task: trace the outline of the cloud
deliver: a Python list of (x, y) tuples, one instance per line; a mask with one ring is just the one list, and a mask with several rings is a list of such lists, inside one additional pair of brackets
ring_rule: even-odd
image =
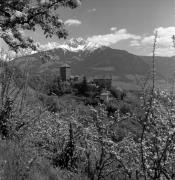
[(116, 31), (117, 29), (117, 27), (111, 27), (110, 30), (112, 31)]
[(154, 40), (154, 36), (152, 34), (151, 36), (143, 37), (141, 41), (141, 44), (144, 45), (148, 46), (153, 45)]
[[(168, 47), (172, 46), (172, 37), (175, 33), (175, 27), (168, 27), (166, 28), (162, 27), (158, 27), (160, 28), (156, 28), (154, 31), (154, 32), (156, 31), (158, 32), (158, 36), (157, 41), (158, 46), (164, 47)], [(154, 36), (152, 35), (150, 36), (144, 37), (142, 40), (142, 44), (145, 45), (149, 45), (153, 44), (154, 38)]]
[[(141, 37), (134, 34), (132, 34), (128, 33), (126, 29), (121, 29), (117, 30), (115, 27), (115, 31), (112, 32), (108, 34), (100, 35), (96, 35), (89, 37), (86, 39), (84, 40), (87, 41), (88, 43), (95, 44), (101, 46), (110, 46), (124, 40), (139, 40)], [(41, 51), (44, 50), (48, 50), (60, 47), (62, 45), (64, 45), (64, 43), (62, 44), (60, 44), (56, 42), (50, 42), (44, 45), (39, 44), (39, 48)]]
[(133, 47), (139, 47), (140, 45), (140, 44), (139, 40), (131, 40), (130, 42), (130, 46)]
[[(173, 47), (169, 47), (161, 48), (161, 47), (156, 50), (156, 55), (159, 56), (166, 56), (170, 57), (175, 56), (175, 49)], [(152, 55), (151, 53), (150, 55)]]
[[(133, 51), (133, 48), (138, 48), (136, 49), (138, 53), (138, 54), (147, 55), (152, 55), (153, 44), (154, 40), (154, 35), (155, 31), (158, 31), (158, 36), (157, 40), (156, 53), (157, 56), (175, 56), (175, 49), (173, 46), (172, 37), (175, 33), (175, 27), (161, 27), (155, 28), (152, 32), (152, 34), (144, 35), (146, 34), (141, 35), (137, 35), (129, 32), (125, 29), (118, 29), (115, 27), (111, 27), (109, 33), (98, 35), (94, 35), (87, 38), (88, 42), (92, 42), (92, 44), (95, 44), (105, 46), (111, 46), (118, 43), (122, 41), (127, 41), (132, 49)], [(58, 48), (61, 44), (54, 42), (49, 42), (48, 44), (44, 45), (40, 45), (40, 49), (43, 50), (47, 50), (51, 49)]]
[(70, 26), (78, 26), (82, 24), (82, 22), (80, 20), (76, 19), (69, 19), (65, 21), (65, 25)]
[(133, 40), (137, 40), (141, 38), (140, 36), (133, 34), (128, 33), (126, 29), (119, 29), (121, 30), (116, 30), (113, 32), (109, 34), (101, 35), (95, 35), (91, 37), (90, 36), (87, 40), (91, 42), (99, 44), (99, 45), (110, 46), (119, 42), (123, 40), (129, 40), (129, 39)]
[(94, 12), (96, 12), (96, 8), (93, 8), (88, 10), (89, 13)]
[[(172, 37), (175, 33), (175, 27), (171, 26), (173, 27), (159, 27), (154, 29), (153, 34), (157, 31), (158, 33), (156, 49), (156, 55), (161, 56), (174, 56), (175, 54), (175, 48), (171, 47), (173, 46)], [(151, 36), (146, 36), (141, 39), (140, 43), (142, 47), (152, 48), (154, 41), (155, 38), (154, 35), (149, 35)]]
[(56, 42), (48, 42), (48, 43), (43, 45), (39, 44), (39, 50), (44, 51), (42, 50), (46, 51), (44, 50), (49, 50), (57, 48), (61, 45), (60, 44)]

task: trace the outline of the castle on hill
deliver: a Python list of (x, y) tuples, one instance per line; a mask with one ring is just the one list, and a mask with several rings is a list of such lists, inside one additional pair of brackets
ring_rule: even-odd
[[(71, 66), (65, 63), (62, 66), (61, 64), (60, 71), (60, 77), (63, 82), (68, 81), (72, 81), (70, 80), (77, 81), (78, 81), (80, 77), (78, 76), (72, 76), (71, 73)], [(93, 83), (106, 89), (110, 89), (112, 85), (112, 76), (101, 75), (99, 76), (94, 76), (96, 77), (92, 78), (91, 83)]]
[(69, 81), (71, 78), (71, 69), (70, 65), (69, 65), (65, 63), (60, 67), (60, 77), (62, 81)]

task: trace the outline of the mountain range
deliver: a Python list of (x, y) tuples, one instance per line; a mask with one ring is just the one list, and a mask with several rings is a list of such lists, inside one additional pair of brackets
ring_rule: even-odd
[[(73, 75), (84, 75), (88, 77), (93, 77), (97, 75), (112, 75), (114, 85), (119, 86), (123, 88), (131, 88), (144, 79), (151, 76), (152, 62), (152, 57), (148, 56), (141, 56), (135, 55), (123, 50), (111, 49), (113, 48), (102, 46), (79, 38), (77, 39), (72, 39), (63, 44), (57, 45), (54, 49), (50, 49), (26, 56), (20, 57), (14, 60), (15, 64), (22, 69), (26, 68), (30, 69), (30, 73), (34, 75), (47, 72), (59, 73), (59, 68), (62, 63), (66, 63), (71, 66), (71, 70)], [(156, 57), (155, 64), (157, 81), (160, 83), (166, 84), (167, 81), (172, 79), (175, 73), (175, 57)]]

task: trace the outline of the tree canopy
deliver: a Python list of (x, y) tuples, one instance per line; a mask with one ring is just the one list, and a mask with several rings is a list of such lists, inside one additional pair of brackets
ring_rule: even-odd
[(77, 7), (81, 4), (81, 0), (0, 0), (0, 36), (9, 47), (13, 50), (17, 51), (21, 48), (25, 49), (26, 48), (36, 49), (36, 45), (31, 37), (25, 37), (23, 32), (26, 30), (35, 31), (36, 28), (40, 27), (44, 34), (46, 38), (55, 35), (59, 38), (66, 38), (68, 34), (67, 30), (65, 28), (64, 23), (57, 12), (57, 9), (61, 7), (67, 7), (72, 9)]

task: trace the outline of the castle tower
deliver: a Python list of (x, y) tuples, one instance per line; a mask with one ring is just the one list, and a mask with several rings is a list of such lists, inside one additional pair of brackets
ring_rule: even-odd
[(71, 74), (71, 67), (67, 64), (66, 63), (64, 64), (60, 67), (60, 76), (62, 81), (65, 81), (70, 80)]

